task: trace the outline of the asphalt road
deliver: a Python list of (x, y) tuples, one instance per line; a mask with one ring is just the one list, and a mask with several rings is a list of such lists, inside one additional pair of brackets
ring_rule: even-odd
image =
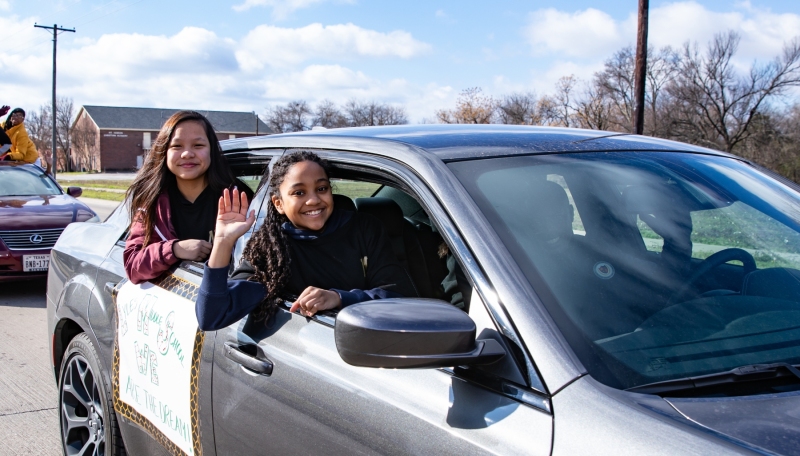
[(57, 407), (58, 401), (57, 389), (50, 361), (46, 319), (46, 280), (40, 280), (0, 284), (0, 363), (0, 455), (61, 455)]
[(57, 173), (57, 181), (80, 181), (103, 180), (133, 180), (137, 173), (102, 173), (80, 174), (65, 174)]
[(111, 201), (98, 199), (79, 197), (78, 199), (86, 204), (93, 210), (98, 214), (101, 220), (105, 220), (111, 213), (120, 203), (115, 201)]

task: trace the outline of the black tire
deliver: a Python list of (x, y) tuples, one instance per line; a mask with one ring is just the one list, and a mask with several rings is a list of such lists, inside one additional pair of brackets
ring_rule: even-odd
[(101, 371), (99, 358), (96, 350), (86, 333), (81, 333), (71, 340), (66, 350), (59, 378), (59, 413), (62, 447), (65, 455), (98, 456), (122, 456), (126, 454), (116, 417), (112, 405), (111, 390), (104, 380)]

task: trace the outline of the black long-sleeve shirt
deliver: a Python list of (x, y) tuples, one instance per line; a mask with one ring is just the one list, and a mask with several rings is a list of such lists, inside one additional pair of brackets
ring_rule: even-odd
[[(309, 286), (336, 291), (341, 297), (342, 307), (367, 300), (406, 296), (414, 298), (417, 294), (407, 273), (398, 262), (392, 250), (390, 241), (380, 221), (367, 214), (355, 213), (349, 220), (333, 232), (310, 240), (287, 238), (291, 257), (291, 275), (286, 291), (290, 294), (299, 295)], [(253, 267), (245, 262), (234, 272), (232, 280), (227, 280), (227, 268), (206, 268), (196, 302), (196, 312), (200, 328), (207, 331), (220, 329), (233, 323), (253, 311), (266, 295), (266, 287), (260, 282), (246, 280), (253, 275)]]

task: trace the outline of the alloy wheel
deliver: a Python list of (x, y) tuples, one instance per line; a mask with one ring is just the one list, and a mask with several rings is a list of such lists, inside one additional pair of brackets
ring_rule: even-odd
[(102, 394), (96, 378), (87, 360), (82, 356), (77, 354), (69, 359), (69, 363), (63, 373), (63, 379), (61, 383), (61, 406), (60, 415), (63, 447), (67, 455), (96, 456), (105, 456), (105, 418), (103, 414)]

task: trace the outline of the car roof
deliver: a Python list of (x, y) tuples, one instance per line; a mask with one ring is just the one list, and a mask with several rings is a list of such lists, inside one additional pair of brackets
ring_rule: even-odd
[(223, 141), (223, 149), (228, 152), (276, 147), (318, 147), (323, 143), (334, 149), (339, 144), (347, 144), (347, 150), (355, 150), (361, 142), (366, 150), (374, 149), (375, 142), (400, 143), (431, 152), (444, 161), (542, 153), (557, 153), (605, 151), (680, 151), (729, 156), (725, 153), (693, 145), (651, 137), (614, 132), (566, 128), (505, 125), (424, 124), (412, 125), (324, 129)]

